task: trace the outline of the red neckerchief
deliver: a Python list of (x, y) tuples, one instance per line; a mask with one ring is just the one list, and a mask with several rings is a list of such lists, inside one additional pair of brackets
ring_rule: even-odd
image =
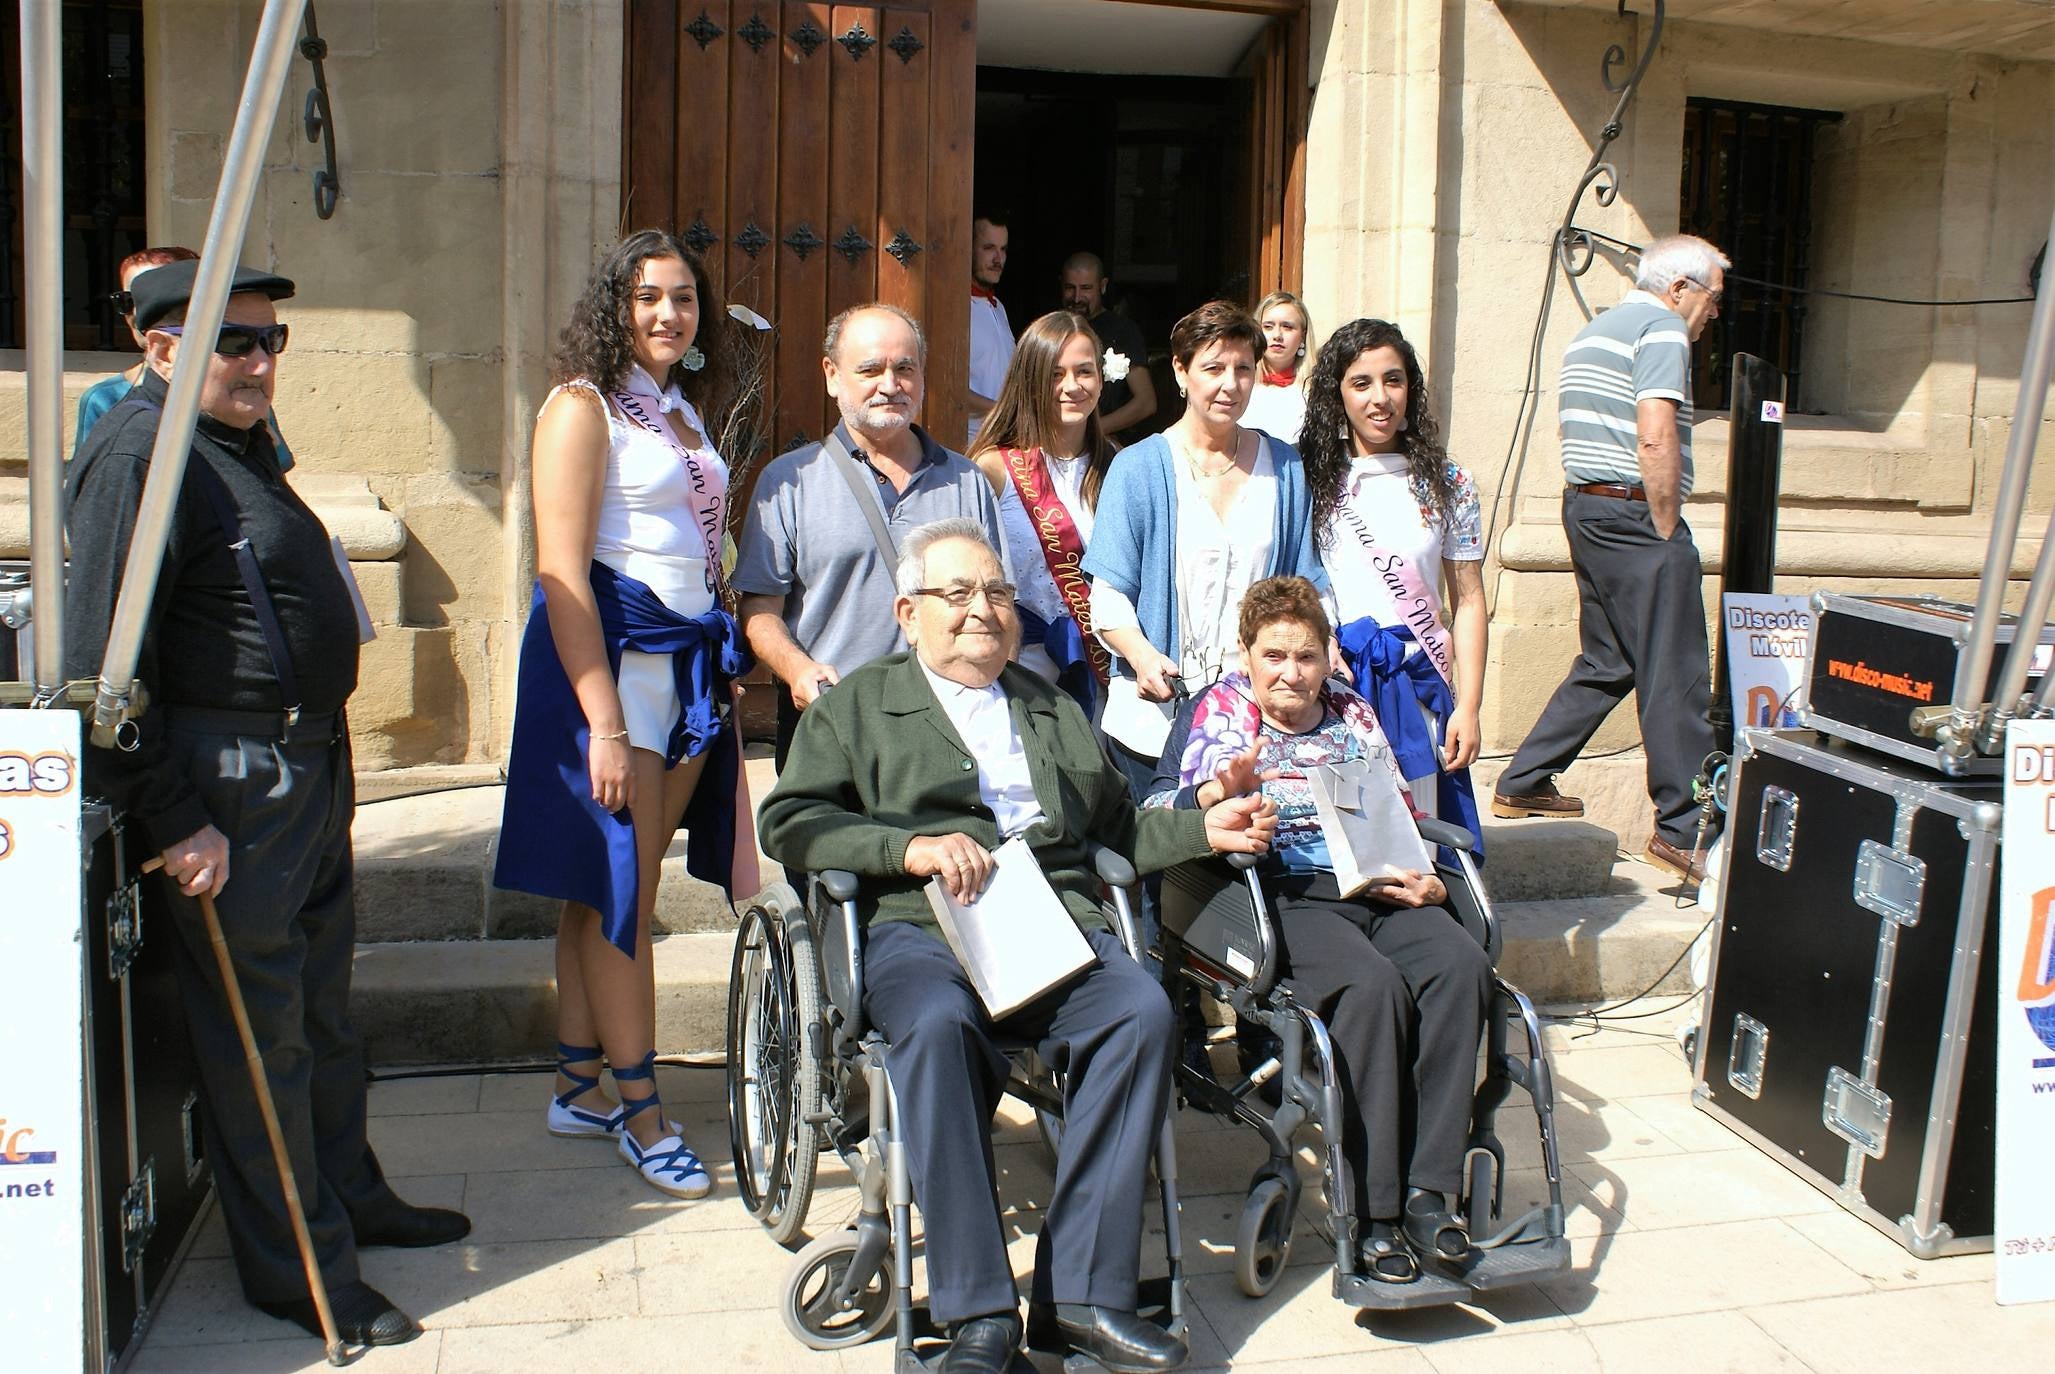
[(1274, 387), (1285, 387), (1294, 384), (1296, 379), (1296, 366), (1282, 371), (1272, 371), (1266, 368), (1261, 375), (1263, 384)]
[(1061, 598), (1078, 625), (1093, 675), (1103, 689), (1110, 679), (1110, 657), (1091, 630), (1088, 583), (1080, 568), (1085, 548), (1074, 521), (1056, 493), (1040, 449), (1000, 449), (1000, 453), (1015, 488), (1031, 519), (1047, 566)]
[(998, 297), (993, 290), (973, 280), (971, 287), (971, 293), (974, 298), (979, 298), (998, 303)]

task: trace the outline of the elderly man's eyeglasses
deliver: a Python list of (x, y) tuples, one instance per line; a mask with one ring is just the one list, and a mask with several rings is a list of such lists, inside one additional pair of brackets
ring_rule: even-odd
[(1705, 293), (1708, 297), (1712, 306), (1716, 309), (1722, 304), (1724, 297), (1724, 290), (1715, 290), (1695, 278), (1685, 277), (1683, 280)]
[[(276, 356), (286, 351), (290, 328), (284, 324), (258, 326), (223, 323), (217, 336), (214, 352), (229, 359), (247, 357), (260, 347), (269, 355)], [(156, 326), (156, 331), (182, 338), (184, 326)]]
[(968, 609), (980, 594), (984, 597), (989, 607), (996, 610), (1008, 609), (1014, 605), (1018, 593), (1015, 585), (1004, 582), (993, 582), (980, 585), (956, 585), (944, 588), (923, 587), (913, 589), (916, 595), (939, 597), (954, 609)]

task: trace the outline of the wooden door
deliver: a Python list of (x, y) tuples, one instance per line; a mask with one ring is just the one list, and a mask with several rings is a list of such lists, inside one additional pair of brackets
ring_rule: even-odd
[[(630, 0), (624, 115), (625, 228), (670, 227), (702, 253), (730, 301), (747, 305), (776, 325), (763, 383), (772, 452), (822, 436), (831, 420), (819, 363), (822, 329), (835, 312), (876, 299), (903, 307), (923, 323), (929, 347), (922, 422), (946, 444), (959, 444), (965, 427), (975, 75), (975, 0), (908, 0), (876, 5), (767, 0)], [(740, 474), (763, 455), (730, 454)]]
[(1307, 65), (1308, 17), (1302, 8), (1294, 8), (1272, 20), (1243, 58), (1236, 74), (1238, 88), (1246, 93), (1246, 112), (1242, 125), (1247, 142), (1237, 201), (1240, 211), (1231, 242), (1247, 265), (1251, 304), (1274, 290), (1302, 290), (1305, 201), (1305, 151), (1310, 102)]

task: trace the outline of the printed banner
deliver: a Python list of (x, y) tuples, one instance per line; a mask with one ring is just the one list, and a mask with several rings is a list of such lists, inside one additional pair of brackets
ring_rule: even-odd
[(0, 945), (0, 1044), (10, 1047), (0, 1077), (0, 1330), (5, 1330), (6, 1363), (11, 1369), (80, 1369), (84, 1361), (84, 1155), (82, 1055), (80, 716), (72, 710), (0, 709)]
[(2011, 1304), (2055, 1300), (2055, 1173), (2049, 1169), (2050, 1141), (2055, 1141), (2055, 720), (2015, 721), (2008, 729), (2003, 855), (1997, 943), (1999, 1007), (1995, 1240), (1997, 1302)]
[(1787, 728), (1799, 725), (1798, 712), (1803, 705), (1813, 615), (1807, 596), (1732, 592), (1723, 596), (1723, 621), (1734, 728)]

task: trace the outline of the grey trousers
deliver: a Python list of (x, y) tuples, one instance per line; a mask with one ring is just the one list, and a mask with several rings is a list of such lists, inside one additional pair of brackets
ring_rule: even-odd
[(1494, 982), (1488, 956), (1472, 935), (1440, 907), (1409, 909), (1340, 898), (1331, 873), (1266, 879), (1284, 947), (1285, 977), (1295, 996), (1326, 1023), (1339, 1063), (1344, 1099), (1343, 1154), (1354, 1177), (1353, 1205), (1359, 1220), (1398, 1218), (1405, 1184), (1453, 1195), (1461, 1190), (1479, 1046)]
[(1629, 690), (1635, 691), (1657, 833), (1687, 852), (1693, 846), (1699, 816), (1691, 787), (1715, 741), (1708, 719), (1710, 688), (1701, 563), (1688, 527), (1682, 523), (1667, 541), (1657, 536), (1647, 504), (1565, 489), (1563, 517), (1580, 599), (1580, 653), (1496, 785), (1502, 795), (1531, 794), (1569, 766)]
[(1016, 1309), (1017, 1297), (998, 1205), (989, 1128), (1008, 1070), (1000, 1040), (1033, 1043), (1045, 1062), (1066, 1072), (1064, 1126), (1054, 1183), (1038, 1243), (1034, 1282), (1036, 1300), (1094, 1304), (1130, 1311), (1136, 1308), (1147, 1168), (1168, 1106), (1174, 1047), (1172, 1011), (1161, 989), (1110, 934), (1087, 935), (1099, 960), (1077, 980), (994, 1024), (946, 943), (915, 925), (894, 921), (871, 929), (864, 959), (866, 1012), (891, 1043), (887, 1065), (898, 1100), (916, 1195), (925, 1223), (931, 1318), (944, 1324)]
[[(359, 1279), (351, 1215), (391, 1196), (366, 1136), (366, 1085), (361, 1044), (347, 1016), (355, 940), (350, 829), (355, 804), (347, 743), (342, 740), (287, 742), (190, 730), (174, 722), (169, 732), (175, 756), (198, 789), (206, 810), (231, 844), (230, 878), (215, 902), (267, 1076), (319, 1264), (330, 1288)], [(164, 879), (179, 939), (175, 965), (201, 1079), (207, 1149), (243, 1292), (253, 1302), (300, 1300), (308, 1295), (279, 1180), (199, 905)]]

